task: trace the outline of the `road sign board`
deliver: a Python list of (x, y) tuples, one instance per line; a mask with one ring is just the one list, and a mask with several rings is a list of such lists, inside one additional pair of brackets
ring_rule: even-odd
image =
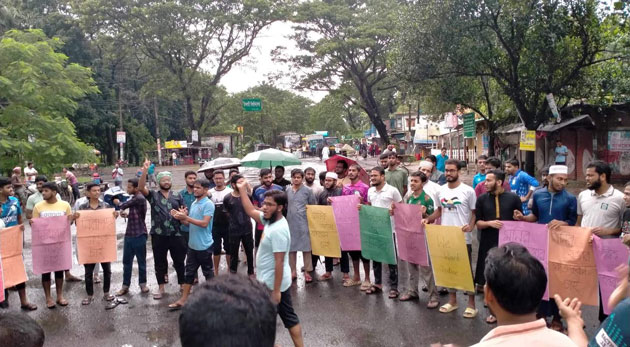
[(248, 112), (255, 111), (261, 111), (262, 109), (262, 103), (261, 99), (255, 98), (251, 98), (249, 99), (242, 99), (242, 104), (243, 110)]
[(472, 138), (476, 137), (475, 113), (469, 113), (463, 115), (463, 119), (464, 123), (463, 125), (464, 133), (464, 138)]
[(117, 131), (116, 135), (117, 143), (123, 144), (126, 143), (126, 132), (122, 131)]

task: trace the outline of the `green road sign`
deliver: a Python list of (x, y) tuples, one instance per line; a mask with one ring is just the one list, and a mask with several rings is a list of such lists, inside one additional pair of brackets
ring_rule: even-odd
[(475, 113), (469, 113), (463, 115), (463, 120), (464, 138), (472, 138), (476, 137)]
[(242, 99), (242, 106), (244, 111), (249, 111), (247, 112), (254, 111), (261, 111), (262, 109), (262, 103), (261, 99), (253, 98), (251, 99)]

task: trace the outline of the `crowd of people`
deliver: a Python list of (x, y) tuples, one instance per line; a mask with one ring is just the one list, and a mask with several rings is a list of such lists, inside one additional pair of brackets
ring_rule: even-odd
[[(309, 205), (329, 205), (335, 196), (356, 195), (361, 204), (389, 209), (391, 216), (396, 214), (394, 203), (419, 204), (424, 223), (460, 227), (466, 242), (470, 264), (474, 272), (475, 292), (466, 292), (468, 299), (462, 316), (470, 320), (480, 314), (475, 302), (476, 292), (484, 294), (488, 308), (486, 323), (499, 325), (481, 340), (480, 346), (510, 345), (521, 338), (519, 345), (585, 345), (579, 299), (557, 297), (549, 301), (541, 300), (548, 281), (543, 266), (523, 247), (514, 243), (498, 247), (499, 230), (504, 220), (545, 224), (551, 229), (566, 225), (590, 228), (594, 236), (619, 238), (630, 247), (630, 183), (622, 193), (611, 185), (611, 168), (606, 162), (594, 161), (586, 166), (587, 189), (576, 197), (567, 191), (568, 169), (564, 162), (551, 166), (542, 182), (520, 170), (518, 161), (478, 156), (478, 172), (470, 186), (461, 181), (462, 162), (448, 158), (444, 149), (440, 155), (421, 161), (418, 171), (412, 172), (400, 165), (400, 158), (394, 151), (385, 151), (379, 158), (379, 166), (369, 169), (369, 185), (360, 178), (363, 168), (357, 164), (339, 160), (334, 171), (317, 173), (313, 168), (290, 170), (290, 181), (284, 178), (285, 168), (260, 169), (259, 184), (253, 186), (236, 170), (206, 172), (203, 178), (191, 171), (185, 173), (186, 187), (179, 192), (172, 191), (172, 173), (164, 171), (155, 174), (156, 190), (147, 185), (156, 168), (146, 160), (138, 176), (128, 180), (126, 189), (131, 198), (125, 201), (114, 199), (115, 215), (127, 218), (123, 252), (123, 283), (115, 295), (110, 295), (111, 269), (110, 263), (100, 263), (103, 273), (103, 297), (108, 309), (125, 302), (124, 298), (129, 292), (134, 257), (138, 265), (138, 283), (142, 293), (148, 293), (146, 266), (146, 242), (150, 234), (157, 287), (151, 297), (162, 300), (168, 278), (168, 253), (171, 258), (181, 293), (179, 299), (167, 306), (173, 310), (184, 309), (180, 323), (183, 346), (207, 345), (199, 341), (214, 329), (193, 338), (187, 331), (199, 332), (195, 324), (203, 321), (231, 341), (254, 338), (262, 344), (226, 344), (231, 345), (272, 345), (275, 332), (269, 337), (262, 327), (271, 329), (270, 312), (278, 314), (296, 346), (303, 345), (300, 321), (293, 307), (290, 292), (291, 285), (302, 271), (305, 283), (313, 283), (320, 256), (312, 253), (306, 212)], [(420, 300), (421, 290), (428, 293), (426, 307), (447, 315), (459, 312), (457, 289), (437, 287), (430, 266), (421, 266), (398, 259), (397, 264), (388, 265), (387, 298), (401, 301)], [(78, 200), (74, 207), (59, 198), (56, 185), (37, 175), (33, 180), (39, 191), (27, 199), (25, 219), (66, 215), (72, 221), (79, 219), (82, 211), (110, 208), (101, 198), (101, 186), (92, 182), (85, 187), (85, 199)], [(262, 300), (254, 294), (244, 297), (248, 290), (260, 292), (259, 281), (275, 305), (257, 307), (255, 313), (265, 317), (266, 324), (244, 324), (243, 317), (236, 315), (233, 323), (252, 328), (253, 334), (246, 336), (203, 312), (203, 307), (229, 305), (221, 300), (200, 295), (190, 295), (200, 267), (207, 282), (197, 292), (211, 291), (235, 297), (234, 306)], [(382, 264), (363, 257), (360, 251), (343, 251), (339, 259), (324, 257), (324, 271), (317, 281), (331, 281), (335, 265), (339, 263), (344, 288), (357, 287), (367, 295), (378, 295), (384, 292)], [(15, 194), (17, 188), (9, 178), (0, 178), (1, 228), (24, 224), (22, 208)], [(611, 297), (620, 313), (606, 317), (600, 300), (600, 322), (609, 321), (602, 329), (626, 324), (624, 338), (629, 339), (628, 267), (621, 269), (620, 290)], [(67, 269), (55, 272), (56, 300), (50, 294), (51, 274), (41, 275), (48, 309), (69, 304), (63, 295), (63, 280), (75, 278)], [(240, 248), (245, 252), (248, 278), (209, 280), (218, 275), (223, 253), (230, 273), (237, 274)], [(85, 266), (86, 306), (93, 302), (93, 282), (99, 280), (97, 263)], [(18, 288), (22, 310), (34, 310), (38, 307), (28, 301), (23, 283)], [(474, 230), (479, 242), (476, 264), (472, 264)], [(144, 222), (148, 207), (151, 217), (150, 229)], [(236, 291), (244, 283), (257, 288)], [(297, 252), (302, 254), (303, 268), (299, 269)], [(231, 284), (235, 287), (229, 290), (216, 289)], [(449, 299), (442, 304), (440, 296), (447, 294)], [(119, 170), (115, 167), (112, 177), (117, 178)], [(560, 334), (567, 329), (569, 337)]]

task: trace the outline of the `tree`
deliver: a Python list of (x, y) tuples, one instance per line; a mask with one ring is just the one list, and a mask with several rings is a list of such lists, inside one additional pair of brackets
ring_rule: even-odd
[(293, 37), (299, 48), (308, 53), (285, 59), (297, 67), (295, 76), (299, 81), (299, 87), (307, 89), (335, 91), (341, 94), (350, 103), (362, 109), (376, 128), (383, 142), (388, 143), (389, 139), (383, 119), (388, 117), (392, 110), (396, 83), (389, 72), (387, 58), (393, 40), (397, 17), (397, 2), (378, 0), (359, 1), (355, 0), (331, 0), (327, 1), (311, 1), (302, 3), (293, 19), (297, 23)]
[(0, 169), (7, 172), (14, 166), (23, 165), (26, 160), (34, 161), (43, 172), (50, 172), (62, 165), (70, 163), (94, 161), (92, 149), (79, 140), (76, 136), (74, 125), (67, 117), (77, 109), (77, 101), (87, 95), (98, 92), (89, 69), (73, 63), (67, 64), (67, 56), (57, 52), (63, 44), (58, 38), (48, 39), (41, 30), (29, 30), (25, 31), (11, 30), (3, 35), (0, 44)]
[[(593, 0), (552, 1), (534, 0), (447, 0), (438, 2), (421, 0), (408, 9), (407, 23), (399, 35), (399, 47), (397, 54), (399, 69), (409, 82), (418, 83), (437, 78), (460, 77), (485, 77), (493, 80), (506, 96), (510, 99), (527, 129), (533, 130), (549, 119), (550, 114), (545, 96), (551, 92), (561, 106), (565, 104), (583, 88), (587, 69), (603, 60), (596, 57), (607, 47), (599, 29), (601, 20), (597, 13), (597, 2)], [(531, 174), (534, 170), (534, 152), (527, 152), (526, 168)]]
[[(173, 81), (181, 93), (185, 109), (185, 120), (190, 130), (199, 129), (207, 122), (211, 125), (215, 125), (218, 119), (218, 112), (212, 112), (212, 106), (216, 101), (219, 81), (230, 71), (233, 65), (248, 55), (255, 39), (262, 29), (284, 16), (285, 1), (261, 0), (257, 1), (199, 0), (192, 1), (121, 0), (114, 3), (108, 0), (78, 0), (73, 3), (88, 31), (96, 36), (111, 35), (127, 44), (136, 46), (141, 53), (173, 75)], [(203, 94), (194, 105), (200, 81), (203, 81)]]

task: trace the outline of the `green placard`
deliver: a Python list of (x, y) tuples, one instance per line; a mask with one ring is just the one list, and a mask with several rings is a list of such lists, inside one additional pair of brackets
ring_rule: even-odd
[(248, 112), (255, 111), (261, 111), (262, 109), (262, 103), (261, 99), (256, 98), (252, 98), (250, 99), (242, 99), (242, 104), (243, 110)]
[(463, 115), (464, 138), (475, 138), (476, 136), (475, 114), (473, 113), (469, 113)]
[(379, 262), (393, 265), (396, 264), (396, 258), (393, 241), (393, 235), (389, 210), (384, 208), (363, 205), (359, 213), (361, 242), (361, 251), (364, 258)]

